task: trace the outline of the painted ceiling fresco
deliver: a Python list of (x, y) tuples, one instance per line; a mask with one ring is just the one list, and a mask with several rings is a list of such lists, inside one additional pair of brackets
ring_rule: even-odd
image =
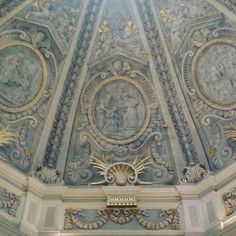
[(80, 186), (101, 185), (151, 185), (156, 186), (195, 183), (202, 180), (205, 176), (214, 175), (235, 161), (236, 142), (236, 30), (236, 2), (232, 0), (149, 0), (108, 0), (104, 1), (96, 0), (86, 1), (78, 0), (38, 1), (0, 0), (0, 154), (1, 158), (18, 169), (48, 184), (62, 184)]

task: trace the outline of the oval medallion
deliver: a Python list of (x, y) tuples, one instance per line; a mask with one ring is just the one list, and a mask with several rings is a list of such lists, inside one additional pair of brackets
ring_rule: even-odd
[(236, 107), (236, 42), (229, 40), (218, 39), (208, 42), (204, 47), (200, 48), (195, 57), (193, 61), (193, 78), (194, 86), (199, 97), (203, 100), (209, 105), (217, 109), (226, 110), (232, 109)]
[(47, 70), (45, 61), (41, 53), (37, 49), (33, 48), (30, 44), (18, 41), (14, 41), (0, 47), (0, 109), (10, 112), (20, 112), (30, 108), (31, 107), (36, 104), (42, 95), (45, 87), (47, 74)]
[(101, 138), (110, 143), (117, 144), (125, 144), (133, 141), (139, 137), (145, 130), (150, 120), (150, 111), (148, 99), (143, 90), (134, 80), (123, 76), (115, 76), (101, 82), (91, 97), (88, 113), (89, 120), (92, 127), (97, 134)]

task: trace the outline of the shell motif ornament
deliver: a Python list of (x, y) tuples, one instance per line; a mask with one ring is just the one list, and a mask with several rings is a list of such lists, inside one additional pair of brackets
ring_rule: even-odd
[(105, 157), (105, 155), (103, 158), (99, 159), (93, 156), (91, 158), (91, 162), (92, 166), (100, 170), (100, 171), (97, 173), (105, 178), (102, 181), (91, 183), (91, 185), (97, 185), (104, 184), (111, 185), (124, 186), (128, 184), (131, 185), (150, 185), (153, 183), (149, 182), (144, 182), (139, 179), (138, 176), (140, 174), (144, 171), (143, 170), (147, 169), (148, 165), (151, 164), (150, 159), (150, 157), (145, 157), (142, 159), (138, 158), (138, 157), (134, 159), (134, 161), (130, 163), (123, 162), (109, 163)]

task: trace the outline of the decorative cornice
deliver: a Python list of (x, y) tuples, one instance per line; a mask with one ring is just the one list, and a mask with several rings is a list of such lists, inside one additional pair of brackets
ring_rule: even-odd
[(150, 186), (143, 188), (139, 186), (130, 186), (127, 190), (126, 186), (122, 187), (116, 186), (97, 187), (75, 188), (71, 188), (70, 186), (60, 185), (47, 185), (35, 178), (30, 176), (26, 176), (8, 164), (4, 161), (0, 159), (0, 179), (6, 181), (10, 184), (17, 187), (20, 191), (24, 192), (28, 190), (34, 194), (43, 198), (47, 197), (59, 199), (58, 197), (66, 201), (68, 200), (75, 199), (97, 200), (105, 200), (108, 196), (112, 196), (118, 192), (122, 195), (136, 196), (137, 199), (142, 199), (148, 202), (151, 207), (155, 206), (164, 202), (170, 202), (174, 204), (182, 198), (185, 199), (198, 199), (204, 196), (207, 192), (221, 189), (235, 178), (235, 173), (236, 163), (234, 163), (216, 175), (209, 175), (197, 184), (192, 184), (161, 187), (159, 188)]

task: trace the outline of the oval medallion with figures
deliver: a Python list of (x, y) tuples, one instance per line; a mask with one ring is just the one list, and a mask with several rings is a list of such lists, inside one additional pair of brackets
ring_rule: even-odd
[(47, 70), (45, 61), (42, 55), (38, 50), (34, 48), (29, 44), (18, 41), (14, 41), (4, 45), (0, 46), (0, 108), (6, 111), (11, 112), (20, 112), (25, 110), (36, 104), (40, 97), (41, 97), (45, 87), (47, 74)]
[(91, 97), (91, 100), (88, 115), (90, 123), (95, 131), (101, 138), (110, 143), (119, 144), (123, 144), (131, 142), (139, 137), (143, 133), (149, 122), (150, 116), (150, 112), (148, 99), (143, 90), (134, 80), (123, 76), (115, 76), (101, 82)]
[(200, 98), (206, 102), (209, 105), (217, 109), (226, 110), (232, 109), (236, 107), (236, 46), (236, 42), (230, 40), (224, 39), (219, 39), (211, 41), (201, 48), (200, 48), (195, 57), (193, 61), (193, 78), (194, 86)]

